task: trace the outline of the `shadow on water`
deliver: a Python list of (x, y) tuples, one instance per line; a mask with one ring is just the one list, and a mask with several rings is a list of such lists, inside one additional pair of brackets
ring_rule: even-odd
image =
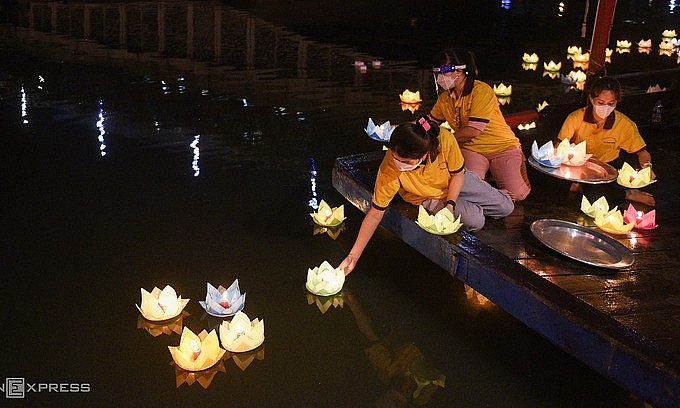
[[(431, 8), (389, 9), (391, 19), (381, 19), (378, 10), (357, 13), (378, 25), (362, 32), (347, 10), (315, 19), (311, 8), (306, 26), (288, 30), (289, 16), (311, 7), (307, 1), (268, 9), (253, 1), (240, 10), (216, 2), (86, 3), (23, 2), (16, 26), (2, 26), (0, 72), (1, 164), (4, 196), (3, 239), (5, 278), (3, 289), (4, 362), (0, 375), (25, 378), (26, 383), (89, 384), (89, 393), (28, 392), (16, 405), (115, 406), (225, 404), (229, 406), (511, 406), (515, 407), (640, 406), (642, 402), (578, 363), (384, 231), (379, 231), (340, 295), (328, 300), (304, 292), (305, 271), (326, 259), (337, 265), (351, 245), (363, 216), (348, 204), (344, 231), (316, 234), (310, 219), (310, 200), (322, 199), (338, 206), (344, 199), (331, 187), (330, 173), (334, 157), (381, 148), (363, 133), (367, 117), (398, 122), (415, 117), (400, 106), (397, 95), (407, 88), (420, 89), (427, 104), (435, 97), (426, 65), (436, 37), (420, 48), (391, 30), (394, 22), (416, 19), (412, 28), (422, 34)], [(265, 344), (250, 354), (228, 355), (212, 371), (192, 374), (175, 367), (166, 347), (178, 345), (182, 326), (197, 332), (218, 327), (196, 303), (205, 296), (205, 283), (228, 285), (237, 277), (247, 295), (246, 314), (266, 320)], [(488, 54), (477, 51), (495, 79), (520, 78), (511, 110), (524, 110), (543, 98), (559, 98), (565, 89), (553, 80), (521, 69), (521, 49), (511, 47), (498, 55), (512, 55), (512, 63), (493, 65)], [(179, 320), (157, 324), (142, 320), (133, 304), (140, 302), (140, 290), (168, 284), (190, 302)], [(492, 9), (496, 26), (515, 34), (518, 26), (503, 10)], [(383, 67), (362, 73), (353, 63), (381, 59)], [(326, 32), (308, 21), (325, 21), (335, 28)], [(553, 46), (562, 61), (567, 43)]]

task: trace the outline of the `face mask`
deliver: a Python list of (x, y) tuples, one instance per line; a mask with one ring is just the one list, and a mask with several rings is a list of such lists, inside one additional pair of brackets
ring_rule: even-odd
[(393, 157), (394, 162), (396, 166), (399, 171), (408, 171), (416, 169), (422, 162), (422, 159), (417, 162), (419, 163), (411, 164), (406, 164), (401, 162), (395, 158)]
[(441, 74), (440, 76), (439, 74), (436, 80), (438, 85), (442, 87), (443, 89), (448, 90), (454, 87), (455, 83), (455, 78)]
[(594, 109), (596, 115), (601, 118), (606, 118), (615, 110), (615, 106), (603, 105), (593, 105), (593, 109)]

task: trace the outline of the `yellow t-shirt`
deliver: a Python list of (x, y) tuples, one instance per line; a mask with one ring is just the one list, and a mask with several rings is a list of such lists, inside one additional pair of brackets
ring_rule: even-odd
[(586, 152), (592, 154), (594, 158), (604, 162), (610, 162), (618, 158), (621, 149), (634, 154), (647, 146), (642, 138), (635, 123), (622, 113), (615, 110), (606, 120), (602, 128), (598, 128), (593, 115), (592, 106), (588, 106), (577, 110), (567, 116), (558, 135), (559, 140), (567, 139), (576, 144), (586, 141)]
[(485, 127), (479, 135), (465, 142), (460, 142), (460, 147), (485, 155), (499, 153), (520, 145), (520, 141), (514, 134), (511, 128), (507, 125), (499, 107), (498, 100), (490, 86), (483, 82), (475, 80), (471, 93), (457, 98), (453, 92), (446, 91), (439, 95), (438, 99), (431, 111), (432, 116), (440, 120), (445, 119), (454, 131), (458, 130), (464, 127), (471, 121), (486, 123)]
[(464, 159), (456, 140), (448, 130), (440, 128), (439, 138), (439, 153), (433, 163), (428, 156), (425, 162), (415, 169), (408, 171), (400, 171), (395, 165), (392, 150), (387, 151), (378, 171), (372, 200), (373, 206), (381, 210), (386, 208), (397, 193), (407, 202), (418, 205), (428, 198), (445, 198), (447, 194), (451, 173), (457, 173), (464, 170)]

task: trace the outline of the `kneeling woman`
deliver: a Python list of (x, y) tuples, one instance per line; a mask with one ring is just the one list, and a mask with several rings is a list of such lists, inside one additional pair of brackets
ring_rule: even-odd
[(415, 123), (403, 123), (396, 127), (391, 136), (387, 151), (378, 171), (371, 206), (362, 223), (356, 240), (350, 252), (340, 265), (346, 275), (352, 272), (359, 258), (383, 217), (386, 208), (397, 193), (406, 201), (415, 205), (422, 205), (432, 213), (436, 212), (446, 206), (453, 212), (456, 217), (460, 215), (463, 228), (468, 231), (479, 231), (484, 225), (486, 216), (494, 218), (501, 218), (510, 214), (514, 208), (513, 201), (508, 194), (492, 187), (473, 172), (465, 171), (463, 155), (453, 134), (422, 115)]

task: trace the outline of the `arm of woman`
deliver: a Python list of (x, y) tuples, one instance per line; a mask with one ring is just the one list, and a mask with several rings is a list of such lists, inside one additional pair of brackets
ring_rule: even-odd
[(344, 271), (345, 275), (349, 275), (354, 269), (359, 258), (381, 221), (384, 215), (384, 210), (380, 210), (372, 206), (369, 209), (361, 224), (355, 243), (347, 256), (338, 267)]
[(447, 202), (446, 206), (452, 212), (455, 210), (454, 205), (448, 203), (451, 200), (456, 202), (464, 184), (464, 170), (457, 173), (453, 173), (450, 178), (447, 197)]
[(473, 124), (469, 124), (458, 130), (454, 132), (454, 136), (458, 142), (464, 142), (473, 138), (479, 135), (486, 125), (484, 123), (480, 130), (477, 127), (481, 127), (477, 124), (480, 122), (474, 122), (474, 125), (478, 126), (473, 128)]
[(649, 152), (645, 149), (643, 149), (639, 151), (638, 150), (637, 154), (639, 162), (641, 168), (650, 167), (651, 177), (653, 179), (657, 178), (656, 177), (654, 172), (651, 168), (652, 167), (651, 160), (651, 156)]

